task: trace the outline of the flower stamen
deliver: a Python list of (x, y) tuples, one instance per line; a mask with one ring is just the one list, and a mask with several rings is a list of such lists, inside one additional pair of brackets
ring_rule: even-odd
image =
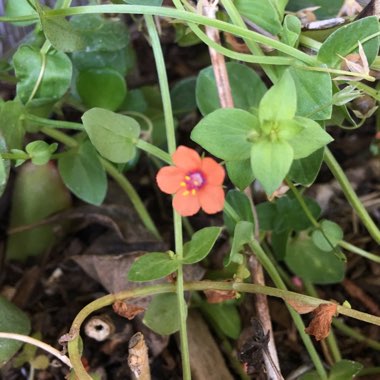
[(195, 195), (197, 190), (201, 189), (206, 183), (206, 180), (203, 173), (200, 171), (194, 171), (196, 172), (192, 172), (185, 176), (185, 183), (187, 190), (191, 191), (192, 195)]

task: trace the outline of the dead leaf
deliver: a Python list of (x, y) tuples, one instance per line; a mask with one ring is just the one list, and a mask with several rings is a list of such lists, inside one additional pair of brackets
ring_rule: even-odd
[(301, 301), (289, 299), (285, 299), (286, 303), (290, 305), (294, 310), (300, 314), (304, 314), (309, 313), (316, 309), (316, 306), (310, 305)]
[[(343, 60), (341, 64), (341, 69), (343, 70), (361, 74), (364, 76), (369, 76), (370, 73), (368, 61), (362, 45), (359, 40), (358, 45), (358, 53), (354, 53), (350, 54), (345, 57), (340, 56)], [(342, 75), (344, 76), (339, 76), (334, 78), (334, 80), (360, 81), (364, 78)]]
[(145, 308), (144, 308), (130, 304), (125, 303), (127, 302), (120, 301), (116, 301), (112, 306), (115, 313), (130, 320), (134, 319), (135, 316), (145, 311)]
[(207, 302), (212, 304), (219, 303), (229, 300), (234, 299), (236, 299), (236, 296), (237, 292), (233, 290), (205, 290), (204, 292), (205, 296), (206, 294)]
[(313, 335), (317, 341), (324, 339), (329, 335), (332, 321), (332, 318), (337, 315), (337, 305), (333, 303), (327, 304), (322, 304), (317, 307), (313, 312), (313, 318), (307, 328), (305, 328), (305, 332), (310, 335)]
[(363, 7), (355, 0), (345, 0), (337, 16), (340, 17), (346, 16), (350, 17), (354, 16), (359, 13), (363, 10)]

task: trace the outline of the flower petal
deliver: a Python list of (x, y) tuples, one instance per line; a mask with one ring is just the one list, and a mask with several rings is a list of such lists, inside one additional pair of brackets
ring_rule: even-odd
[(201, 168), (202, 172), (203, 172), (207, 180), (207, 183), (211, 185), (220, 185), (223, 183), (225, 176), (225, 171), (223, 167), (213, 159), (208, 157), (202, 159)]
[(157, 174), (156, 179), (158, 186), (160, 190), (168, 194), (173, 194), (177, 192), (180, 188), (180, 184), (184, 179), (185, 175), (184, 171), (176, 167), (170, 166), (162, 167)]
[(205, 187), (201, 189), (198, 193), (199, 201), (202, 208), (205, 212), (209, 214), (213, 214), (223, 210), (225, 197), (223, 187), (219, 186), (206, 185)]
[(181, 190), (175, 194), (173, 200), (173, 208), (182, 216), (191, 216), (197, 213), (200, 209), (200, 205), (199, 200), (197, 195), (188, 194), (186, 195), (183, 194), (186, 192)]
[(193, 149), (183, 146), (179, 146), (172, 156), (173, 162), (176, 167), (189, 171), (196, 169), (199, 169), (201, 165), (201, 159), (198, 153)]

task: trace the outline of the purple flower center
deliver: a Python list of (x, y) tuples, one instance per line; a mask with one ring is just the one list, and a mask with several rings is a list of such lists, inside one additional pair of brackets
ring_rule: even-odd
[(199, 171), (194, 171), (196, 172), (191, 172), (186, 175), (185, 177), (185, 181), (186, 189), (190, 191), (193, 190), (198, 190), (202, 188), (205, 184), (206, 180), (203, 173)]

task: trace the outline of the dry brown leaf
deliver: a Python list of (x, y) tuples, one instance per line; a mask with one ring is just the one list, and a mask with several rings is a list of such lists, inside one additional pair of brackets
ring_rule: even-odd
[(116, 301), (112, 306), (115, 313), (130, 320), (134, 319), (135, 316), (145, 311), (145, 308), (130, 304), (128, 304), (122, 301)]
[(337, 305), (333, 303), (327, 304), (322, 304), (317, 307), (313, 312), (313, 318), (307, 328), (305, 328), (305, 332), (310, 335), (313, 335), (317, 341), (324, 339), (329, 335), (330, 330), (333, 317), (337, 315)]
[(289, 299), (285, 299), (286, 303), (290, 305), (294, 310), (300, 314), (304, 314), (309, 313), (316, 309), (316, 306), (310, 305), (301, 301)]
[(233, 290), (227, 290), (229, 291), (221, 290), (205, 290), (204, 292), (205, 296), (206, 294), (207, 302), (212, 304), (216, 303), (220, 303), (225, 301), (227, 300), (236, 299), (236, 296), (237, 292)]

